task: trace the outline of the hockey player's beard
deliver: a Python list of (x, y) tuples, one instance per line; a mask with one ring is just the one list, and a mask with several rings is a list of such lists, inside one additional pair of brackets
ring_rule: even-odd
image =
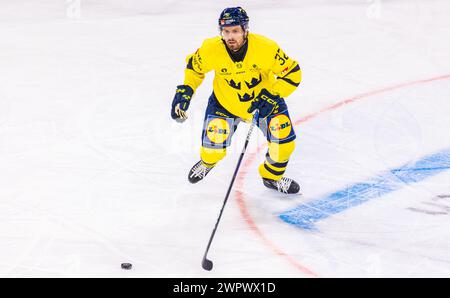
[(239, 50), (245, 43), (246, 40), (244, 38), (240, 44), (237, 40), (233, 39), (230, 39), (225, 41), (228, 48), (233, 51), (235, 52)]

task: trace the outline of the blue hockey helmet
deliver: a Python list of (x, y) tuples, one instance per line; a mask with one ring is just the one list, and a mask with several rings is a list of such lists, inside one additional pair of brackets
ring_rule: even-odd
[(244, 29), (242, 30), (247, 30), (248, 28), (249, 18), (246, 12), (243, 8), (239, 7), (230, 7), (232, 8), (228, 8), (224, 9), (220, 15), (218, 22), (220, 31), (223, 27), (234, 26), (240, 26)]

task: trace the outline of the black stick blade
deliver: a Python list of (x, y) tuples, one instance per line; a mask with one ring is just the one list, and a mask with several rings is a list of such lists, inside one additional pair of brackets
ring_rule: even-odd
[(205, 258), (204, 258), (202, 262), (202, 267), (204, 270), (211, 271), (213, 267), (213, 263), (212, 261)]

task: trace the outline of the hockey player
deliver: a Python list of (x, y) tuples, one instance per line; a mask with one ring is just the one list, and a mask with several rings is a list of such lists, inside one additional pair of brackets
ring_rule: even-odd
[(200, 154), (201, 159), (190, 170), (188, 178), (191, 183), (196, 183), (204, 178), (211, 170), (226, 154), (226, 149), (230, 144), (233, 133), (241, 121), (250, 122), (254, 111), (259, 109), (258, 127), (262, 130), (268, 141), (268, 149), (265, 160), (259, 167), (259, 172), (266, 187), (288, 194), (297, 193), (301, 187), (293, 180), (283, 176), (290, 157), (295, 148), (295, 134), (284, 98), (290, 95), (298, 86), (301, 80), (301, 71), (298, 63), (286, 55), (275, 42), (265, 37), (249, 32), (249, 19), (245, 10), (240, 7), (232, 7), (223, 10), (218, 20), (220, 36), (205, 40), (200, 48), (193, 54), (187, 57), (184, 84), (177, 86), (171, 109), (171, 117), (181, 123), (187, 118), (187, 111), (195, 91), (202, 82), (207, 72), (214, 71), (213, 91), (206, 110)]

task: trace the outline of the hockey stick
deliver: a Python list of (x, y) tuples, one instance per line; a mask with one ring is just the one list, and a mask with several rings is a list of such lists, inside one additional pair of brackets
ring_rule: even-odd
[(233, 185), (243, 158), (251, 136), (252, 132), (254, 128), (257, 123), (259, 116), (259, 112), (257, 109), (255, 113), (254, 112), (252, 123), (249, 129), (243, 149), (240, 156), (227, 192), (221, 209), (216, 223), (209, 240), (202, 262), (202, 266), (204, 270), (210, 271), (213, 267), (213, 263), (211, 260), (207, 259), (207, 255), (211, 244), (215, 234), (223, 212), (231, 191)]

